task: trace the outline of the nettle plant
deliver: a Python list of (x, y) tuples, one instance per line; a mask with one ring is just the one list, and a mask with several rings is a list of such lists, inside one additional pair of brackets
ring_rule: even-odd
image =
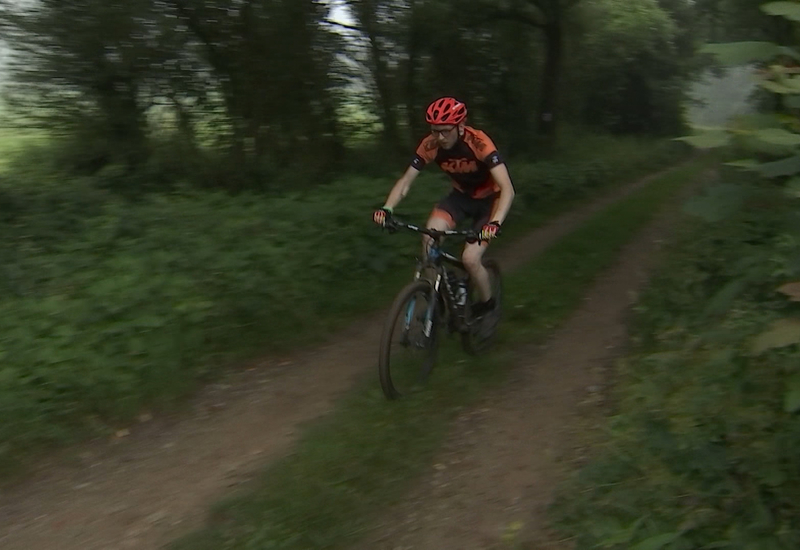
[[(700, 149), (725, 149), (724, 156), (736, 159), (724, 164), (755, 174), (758, 181), (777, 187), (791, 199), (800, 199), (800, 48), (764, 41), (707, 44), (700, 52), (713, 55), (722, 67), (747, 66), (753, 67), (758, 86), (757, 93), (763, 98), (761, 112), (734, 117), (725, 127), (693, 127), (693, 135), (676, 138)], [(689, 212), (710, 221), (717, 221), (730, 215), (744, 204), (747, 198), (760, 192), (757, 185), (718, 183), (687, 205)], [(755, 356), (800, 343), (800, 316), (789, 306), (786, 316), (776, 320), (756, 338), (751, 351)], [(794, 25), (800, 22), (800, 0), (764, 3), (761, 8), (766, 14), (786, 19)], [(776, 290), (792, 302), (800, 302), (800, 270), (786, 270), (779, 274), (783, 282)], [(787, 380), (784, 409), (788, 413), (800, 412), (800, 372)], [(786, 233), (782, 238), (793, 242), (792, 255), (800, 249), (800, 234), (787, 223)]]
[[(727, 163), (730, 165), (755, 172), (766, 178), (787, 178), (786, 187), (790, 195), (800, 197), (800, 79), (800, 51), (794, 48), (764, 41), (741, 42), (708, 44), (700, 51), (714, 56), (720, 65), (727, 67), (740, 66), (753, 66), (760, 90), (777, 94), (780, 99), (772, 112), (737, 117), (726, 127), (694, 127), (694, 135), (676, 138), (702, 150), (729, 147), (752, 152), (752, 157)], [(760, 7), (765, 13), (800, 23), (800, 1), (768, 2)]]

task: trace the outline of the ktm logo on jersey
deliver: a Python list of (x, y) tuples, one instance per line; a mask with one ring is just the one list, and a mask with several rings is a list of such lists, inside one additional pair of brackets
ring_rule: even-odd
[(479, 169), (475, 160), (459, 159), (453, 159), (444, 162), (440, 165), (443, 170), (449, 173), (466, 173), (475, 172)]

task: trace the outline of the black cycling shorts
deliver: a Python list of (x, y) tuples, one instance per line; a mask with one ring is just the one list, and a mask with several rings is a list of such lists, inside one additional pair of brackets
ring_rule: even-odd
[(485, 224), (489, 222), (493, 207), (498, 195), (495, 195), (479, 199), (472, 198), (465, 194), (455, 190), (439, 201), (434, 208), (432, 215), (438, 217), (448, 220), (452, 227), (456, 227), (466, 220), (472, 220), (472, 229), (479, 231)]

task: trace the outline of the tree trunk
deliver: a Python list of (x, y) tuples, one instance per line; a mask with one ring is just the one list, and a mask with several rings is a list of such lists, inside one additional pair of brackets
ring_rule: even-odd
[(543, 28), (545, 40), (545, 61), (541, 80), (542, 84), (538, 119), (537, 132), (539, 136), (545, 138), (549, 141), (554, 141), (557, 127), (558, 91), (562, 65), (563, 49), (563, 38), (560, 18), (556, 17), (550, 20)]
[(370, 33), (370, 40), (372, 53), (375, 65), (375, 80), (379, 98), (384, 139), (387, 145), (394, 147), (398, 145), (398, 133), (397, 117), (393, 107), (392, 97), (388, 75), (388, 69), (384, 60), (381, 49), (375, 36)]
[(421, 107), (418, 103), (417, 82), (416, 76), (420, 47), (423, 41), (417, 26), (418, 9), (415, 2), (412, 0), (410, 7), (411, 12), (409, 15), (407, 54), (408, 55), (405, 78), (405, 94), (404, 103), (406, 107), (407, 126), (411, 134), (412, 141), (417, 139), (416, 134), (422, 130), (423, 113), (421, 111)]
[(378, 103), (383, 130), (383, 137), (386, 144), (391, 148), (399, 147), (399, 137), (397, 116), (393, 107), (393, 100), (388, 68), (383, 50), (379, 41), (375, 2), (371, 0), (360, 0), (351, 4), (360, 23), (362, 30), (367, 36), (369, 42), (371, 55), (373, 62), (373, 75), (378, 96)]

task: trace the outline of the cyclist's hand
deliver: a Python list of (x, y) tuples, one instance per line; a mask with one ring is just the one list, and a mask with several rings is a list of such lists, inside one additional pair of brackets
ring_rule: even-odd
[(387, 207), (383, 207), (373, 212), (373, 221), (382, 227), (386, 227), (387, 222), (391, 220), (392, 209)]
[(483, 225), (480, 236), (481, 240), (488, 241), (498, 236), (500, 231), (500, 226), (499, 222), (493, 221)]

